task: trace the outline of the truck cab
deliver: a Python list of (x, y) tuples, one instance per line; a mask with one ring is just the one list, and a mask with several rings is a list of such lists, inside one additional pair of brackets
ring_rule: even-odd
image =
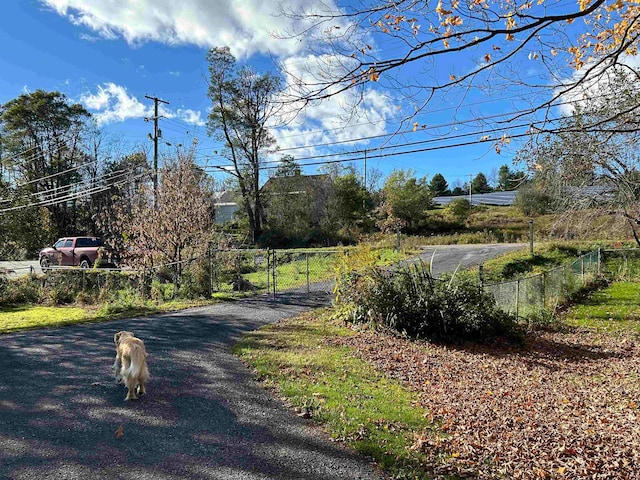
[(67, 267), (71, 267), (90, 268), (94, 266), (104, 266), (113, 264), (111, 252), (104, 247), (102, 239), (98, 237), (66, 237), (58, 239), (51, 247), (44, 248), (39, 255), (39, 262), (43, 270), (56, 266)]

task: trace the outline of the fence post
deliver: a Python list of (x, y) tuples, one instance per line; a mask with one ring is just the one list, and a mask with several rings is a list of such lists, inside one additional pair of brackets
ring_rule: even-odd
[(267, 252), (266, 255), (267, 259), (266, 264), (266, 282), (267, 288), (266, 286), (267, 293), (267, 297), (270, 293), (270, 268), (271, 262), (270, 255), (271, 257), (271, 252), (269, 248), (267, 248)]
[(276, 296), (277, 286), (276, 280), (277, 282), (277, 259), (276, 250), (273, 250), (272, 274), (273, 275), (272, 279), (273, 289), (273, 299), (275, 300)]
[(582, 284), (584, 287), (585, 283), (585, 277), (584, 260), (584, 256), (582, 256), (580, 257), (581, 265), (581, 276)]
[(542, 308), (546, 310), (546, 275), (544, 271), (541, 275), (542, 283)]
[(310, 295), (309, 266), (309, 253), (307, 252), (305, 252), (306, 260), (306, 274), (307, 290), (307, 294)]
[(530, 255), (533, 256), (534, 254), (534, 223), (533, 219), (529, 219), (529, 229)]
[(599, 277), (601, 274), (601, 249), (599, 246), (597, 256), (597, 273)]
[(211, 298), (213, 294), (213, 269), (211, 252), (212, 248), (212, 242), (208, 242), (207, 251), (207, 262), (209, 277), (208, 294), (209, 298)]
[(519, 316), (519, 297), (520, 283), (520, 279), (517, 279), (516, 284), (516, 297), (515, 308), (516, 320)]
[(483, 274), (484, 268), (483, 264), (480, 264), (478, 268), (478, 277), (479, 285), (482, 289), (484, 283)]

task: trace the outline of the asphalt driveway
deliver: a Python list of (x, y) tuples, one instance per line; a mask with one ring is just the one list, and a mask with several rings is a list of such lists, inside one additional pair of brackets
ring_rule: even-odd
[[(191, 479), (290, 479), (319, 480), (384, 478), (368, 460), (330, 441), (307, 421), (292, 415), (281, 403), (252, 380), (251, 373), (229, 350), (243, 333), (326, 304), (329, 300), (327, 295), (317, 294), (310, 299), (303, 296), (279, 296), (277, 301), (261, 297), (151, 317), (28, 332), (0, 336), (0, 478), (21, 479)], [(150, 381), (147, 395), (137, 402), (124, 402), (125, 388), (114, 383), (112, 368), (114, 357), (113, 334), (120, 330), (130, 330), (145, 341), (149, 354)], [(476, 261), (498, 251), (485, 252), (486, 245), (469, 248), (442, 247), (436, 254), (433, 268), (441, 262), (453, 270), (463, 259)], [(429, 261), (431, 253), (425, 252), (425, 261)]]
[[(183, 479), (187, 478), (226, 479), (307, 479), (312, 480), (381, 478), (367, 460), (329, 441), (306, 421), (291, 415), (280, 403), (251, 379), (251, 374), (241, 362), (230, 354), (229, 347), (245, 332), (326, 303), (327, 297), (311, 299), (293, 297), (275, 302), (262, 298), (223, 304), (166, 315), (0, 336), (0, 458), (0, 478), (31, 479)], [(112, 369), (114, 356), (113, 333), (123, 329), (131, 330), (144, 340), (148, 348), (151, 376), (147, 395), (138, 402), (124, 402), (125, 388), (114, 383)]]

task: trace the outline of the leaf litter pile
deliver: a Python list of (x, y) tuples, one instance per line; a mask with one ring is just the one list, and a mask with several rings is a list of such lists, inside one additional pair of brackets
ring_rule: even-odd
[(524, 347), (480, 346), (449, 347), (410, 341), (387, 334), (364, 331), (337, 341), (355, 349), (367, 361), (420, 393), (420, 405), (438, 428), (416, 435), (412, 449), (422, 451), (428, 458), (424, 468), (436, 478), (477, 478), (538, 479), (543, 478), (640, 479), (640, 339), (631, 335), (600, 334), (586, 331), (562, 332), (539, 332), (529, 337)]

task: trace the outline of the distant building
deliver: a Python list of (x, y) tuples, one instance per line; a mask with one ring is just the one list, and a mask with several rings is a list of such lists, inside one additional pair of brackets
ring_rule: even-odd
[(236, 200), (238, 193), (231, 191), (224, 191), (220, 192), (216, 192), (216, 197), (214, 203), (216, 211), (216, 224), (223, 224), (227, 222), (235, 220), (236, 212), (240, 207)]
[(264, 212), (268, 221), (282, 224), (288, 222), (288, 218), (293, 210), (302, 208), (309, 220), (313, 223), (318, 223), (326, 214), (327, 205), (332, 189), (332, 181), (330, 176), (325, 174), (317, 174), (315, 175), (297, 175), (277, 177), (272, 177), (267, 180), (261, 190), (264, 202)]
[(330, 176), (325, 174), (316, 174), (314, 175), (297, 175), (277, 177), (272, 177), (267, 180), (261, 190), (269, 194), (306, 195), (326, 190), (330, 188), (331, 182)]

